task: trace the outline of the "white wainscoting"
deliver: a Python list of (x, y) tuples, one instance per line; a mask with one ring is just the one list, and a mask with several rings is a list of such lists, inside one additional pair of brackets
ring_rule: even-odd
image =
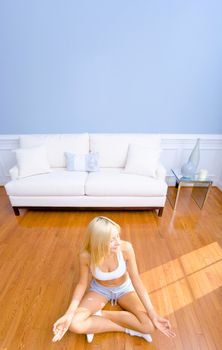
[[(181, 168), (181, 165), (186, 162), (193, 148), (197, 138), (200, 138), (200, 160), (199, 169), (207, 169), (209, 174), (213, 181), (213, 184), (222, 190), (222, 134), (217, 135), (213, 134), (161, 134), (162, 146), (161, 161), (167, 170), (167, 175), (169, 183), (173, 182), (173, 178), (170, 168)], [(19, 135), (0, 135), (0, 185), (3, 185), (10, 180), (9, 174), (9, 170), (16, 162), (13, 150), (19, 147)]]

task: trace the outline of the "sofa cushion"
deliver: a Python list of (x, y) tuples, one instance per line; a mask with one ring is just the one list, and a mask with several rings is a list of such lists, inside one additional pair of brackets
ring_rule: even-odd
[(136, 145), (134, 144), (130, 144), (128, 151), (127, 159), (126, 164), (124, 171), (124, 172), (134, 174), (156, 177), (156, 172), (158, 165), (159, 161), (160, 151), (157, 149), (152, 149), (145, 146)]
[(84, 172), (69, 172), (63, 169), (54, 169), (51, 173), (45, 174), (36, 175), (29, 177), (11, 181), (6, 184), (5, 187), (8, 195), (13, 196), (71, 196), (84, 195), (84, 188), (86, 179), (88, 173)]
[(150, 197), (155, 196), (165, 196), (167, 191), (167, 184), (162, 180), (145, 176), (121, 173), (111, 172), (104, 172), (103, 171), (96, 173), (90, 173), (87, 178), (85, 187), (85, 191), (86, 195), (93, 196), (146, 196)]
[(90, 134), (89, 141), (90, 145), (89, 145), (91, 152), (99, 152), (99, 167), (125, 167), (127, 156), (128, 148), (131, 143), (142, 145), (152, 148), (160, 148), (160, 135), (144, 134)]
[(89, 151), (89, 137), (88, 133), (83, 133), (81, 134), (60, 134), (28, 135), (24, 135), (20, 136), (20, 147), (24, 148), (28, 148), (43, 145), (45, 145), (48, 157), (49, 163), (51, 167), (65, 167), (65, 152), (70, 152), (80, 154), (87, 154)]
[(28, 148), (19, 148), (19, 149), (12, 151), (15, 152), (18, 166), (18, 177), (21, 178), (29, 176), (51, 172), (50, 168), (49, 163), (44, 145), (41, 146)]

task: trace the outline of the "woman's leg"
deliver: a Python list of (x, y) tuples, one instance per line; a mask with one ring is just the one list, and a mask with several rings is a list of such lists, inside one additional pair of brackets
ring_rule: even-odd
[(93, 291), (88, 291), (85, 295), (80, 303), (80, 304), (73, 317), (72, 322), (69, 328), (70, 331), (80, 334), (96, 333), (109, 332), (124, 332), (125, 328), (120, 325), (113, 322), (109, 319), (101, 316), (97, 316), (93, 315), (96, 311), (101, 310), (105, 306), (108, 301), (107, 298), (100, 294)]
[(118, 299), (118, 303), (123, 309), (128, 311), (112, 311), (102, 310), (102, 316), (123, 327), (135, 330), (145, 334), (149, 333), (149, 334), (153, 333), (154, 329), (153, 323), (148, 316), (143, 305), (140, 300), (136, 292), (129, 292)]

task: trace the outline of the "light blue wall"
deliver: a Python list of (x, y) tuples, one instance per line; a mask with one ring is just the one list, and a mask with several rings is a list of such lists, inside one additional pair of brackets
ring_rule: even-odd
[(0, 0), (0, 134), (64, 132), (149, 132), (172, 133), (222, 133), (222, 0), (216, 0), (109, 0)]

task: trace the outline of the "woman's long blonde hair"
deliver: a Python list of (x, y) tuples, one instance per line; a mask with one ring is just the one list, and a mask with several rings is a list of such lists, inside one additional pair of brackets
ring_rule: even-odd
[(89, 253), (91, 257), (91, 266), (93, 270), (101, 263), (103, 259), (109, 252), (109, 245), (112, 233), (118, 231), (116, 232), (120, 233), (121, 229), (119, 225), (112, 220), (106, 217), (102, 216), (98, 216), (93, 219), (89, 224), (87, 229), (86, 234), (85, 240), (83, 244), (83, 249)]

